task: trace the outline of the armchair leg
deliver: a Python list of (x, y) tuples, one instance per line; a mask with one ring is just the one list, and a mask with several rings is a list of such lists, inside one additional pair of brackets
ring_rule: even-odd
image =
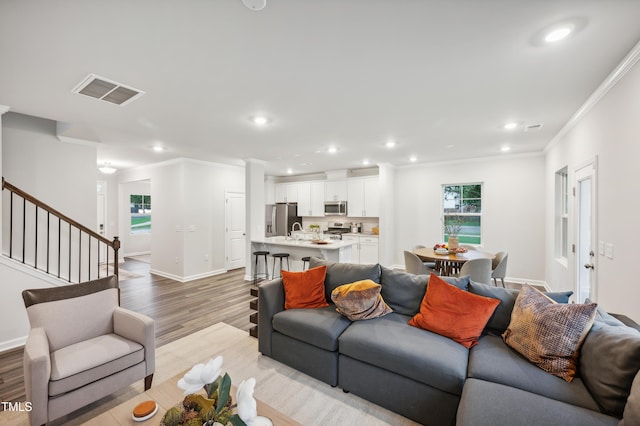
[(145, 377), (145, 385), (144, 387), (145, 391), (149, 390), (151, 387), (153, 378), (153, 374), (151, 374)]

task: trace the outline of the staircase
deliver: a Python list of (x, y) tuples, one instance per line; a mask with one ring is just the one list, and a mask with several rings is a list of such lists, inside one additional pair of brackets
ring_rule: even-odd
[(8, 182), (2, 177), (3, 203), (3, 235), (2, 254), (33, 269), (70, 283), (78, 283), (112, 275), (118, 275), (118, 253), (120, 242), (118, 236), (110, 240), (70, 218)]

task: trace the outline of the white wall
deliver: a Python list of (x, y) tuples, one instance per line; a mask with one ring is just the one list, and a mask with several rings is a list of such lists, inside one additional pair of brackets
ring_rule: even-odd
[[(2, 116), (2, 156), (2, 174), (8, 181), (81, 223), (94, 229), (96, 222), (96, 150), (93, 146), (64, 143), (59, 141), (55, 135), (56, 125), (54, 121), (13, 113), (7, 113)], [(28, 321), (21, 294), (24, 289), (46, 287), (63, 284), (55, 279), (42, 278), (29, 272), (25, 272), (21, 265), (15, 265), (11, 260), (0, 258), (0, 281), (3, 287), (0, 302), (0, 350), (24, 344), (29, 328)], [(3, 215), (3, 228), (7, 225), (7, 218)]]
[(483, 182), (482, 230), (483, 249), (490, 252), (504, 251), (509, 253), (507, 276), (513, 279), (532, 282), (545, 281), (544, 234), (545, 201), (544, 192), (544, 157), (539, 156), (509, 156), (447, 164), (419, 165), (396, 169), (395, 178), (395, 215), (396, 237), (395, 263), (404, 264), (402, 252), (417, 244), (430, 246), (442, 240), (442, 184)]
[(9, 112), (4, 115), (2, 120), (3, 142), (2, 150), (3, 174), (6, 180), (80, 223), (95, 229), (96, 219), (96, 146), (60, 142), (56, 136), (56, 125), (55, 121)]
[(226, 271), (226, 254), (225, 191), (245, 193), (245, 184), (244, 167), (192, 161), (185, 169), (184, 201), (185, 223), (184, 272), (185, 277), (197, 277)]
[[(125, 256), (149, 253), (151, 252), (151, 234), (132, 234), (130, 231), (130, 195), (151, 195), (151, 182), (148, 180), (133, 182), (127, 182), (119, 184), (118, 193), (119, 194), (118, 205), (123, 207), (118, 210), (119, 235), (121, 242), (121, 256)], [(152, 199), (152, 233), (153, 231), (153, 223), (154, 219), (153, 212), (153, 196)]]
[(244, 168), (240, 167), (185, 159), (178, 160), (117, 172), (119, 184), (144, 180), (150, 180), (152, 201), (151, 266), (153, 272), (183, 281), (220, 273), (225, 271), (226, 244), (225, 236), (225, 191), (244, 192)]
[[(547, 280), (554, 289), (575, 290), (575, 258), (571, 254), (567, 268), (553, 258), (554, 234), (553, 202), (555, 190), (553, 181), (555, 172), (565, 166), (569, 169), (571, 183), (573, 179), (573, 171), (576, 166), (596, 156), (598, 161), (597, 239), (614, 245), (614, 259), (609, 259), (601, 255), (596, 256), (597, 302), (608, 311), (624, 314), (640, 322), (640, 287), (638, 283), (636, 265), (638, 252), (636, 239), (640, 234), (640, 221), (636, 220), (636, 213), (640, 208), (640, 200), (635, 191), (636, 181), (640, 179), (640, 128), (637, 121), (640, 116), (640, 65), (637, 64), (608, 92), (574, 128), (548, 150), (546, 157), (545, 185), (548, 208), (546, 212), (546, 261), (548, 273)], [(573, 228), (576, 222), (570, 217), (570, 244), (575, 243)]]

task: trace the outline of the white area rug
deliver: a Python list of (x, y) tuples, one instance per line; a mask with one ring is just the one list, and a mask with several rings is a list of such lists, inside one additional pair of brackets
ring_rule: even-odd
[[(346, 394), (339, 387), (334, 388), (258, 353), (258, 340), (250, 337), (248, 333), (223, 323), (219, 323), (198, 332), (156, 349), (156, 371), (153, 383), (160, 383), (190, 368), (197, 363), (205, 362), (218, 355), (224, 355), (223, 370), (229, 373), (234, 384), (250, 377), (256, 378), (255, 397), (304, 425), (380, 426), (385, 425), (401, 426), (418, 424), (351, 394)], [(102, 426), (109, 426), (92, 421), (96, 416), (144, 391), (141, 382), (89, 406), (72, 416), (48, 424), (53, 425), (71, 425), (84, 424)], [(4, 413), (0, 414), (0, 424), (29, 425), (26, 413)], [(160, 421), (156, 418), (152, 425)]]

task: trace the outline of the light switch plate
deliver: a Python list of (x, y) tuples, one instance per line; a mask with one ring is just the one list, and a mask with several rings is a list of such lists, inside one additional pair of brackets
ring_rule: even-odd
[(598, 246), (598, 252), (601, 256), (605, 255), (605, 242), (603, 241), (599, 241)]
[(614, 248), (613, 244), (609, 243), (608, 242), (605, 246), (605, 256), (610, 259), (613, 259), (614, 255)]

